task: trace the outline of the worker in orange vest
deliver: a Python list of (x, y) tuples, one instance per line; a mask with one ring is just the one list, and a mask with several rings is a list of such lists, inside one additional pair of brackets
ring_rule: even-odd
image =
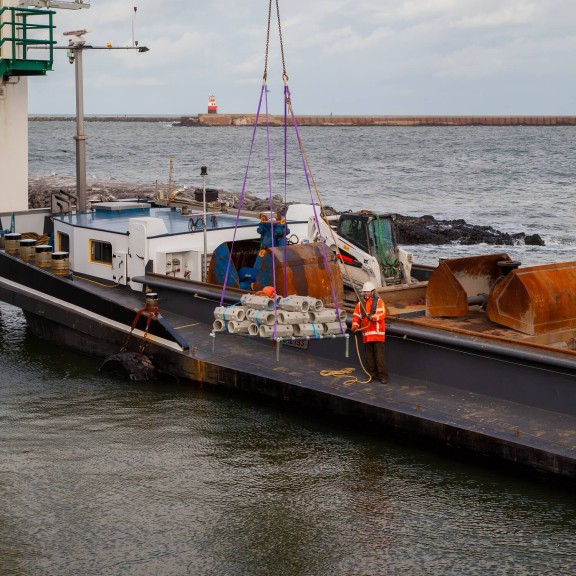
[(384, 302), (376, 293), (374, 283), (366, 282), (362, 287), (363, 296), (356, 306), (352, 317), (352, 332), (362, 331), (367, 370), (373, 380), (379, 380), (383, 383), (388, 383), (388, 375), (385, 351), (385, 324), (386, 310)]

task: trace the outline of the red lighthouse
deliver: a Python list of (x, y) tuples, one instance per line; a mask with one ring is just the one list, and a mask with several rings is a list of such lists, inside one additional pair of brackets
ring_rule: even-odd
[(218, 110), (218, 108), (215, 97), (213, 94), (209, 94), (208, 103), (208, 113), (211, 114), (216, 114)]

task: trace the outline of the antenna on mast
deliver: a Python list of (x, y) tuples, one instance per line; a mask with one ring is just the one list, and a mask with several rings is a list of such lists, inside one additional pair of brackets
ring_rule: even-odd
[(132, 46), (134, 47), (138, 46), (138, 41), (135, 41), (135, 36), (134, 32), (135, 28), (135, 21), (137, 10), (137, 6), (134, 6), (133, 9), (134, 12), (132, 20)]

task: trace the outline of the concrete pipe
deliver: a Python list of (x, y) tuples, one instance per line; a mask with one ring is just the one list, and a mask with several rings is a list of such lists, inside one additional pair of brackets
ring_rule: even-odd
[(240, 322), (246, 319), (246, 310), (242, 307), (237, 306), (231, 307), (222, 307), (224, 306), (215, 308), (214, 313), (214, 317), (217, 319), (223, 319), (228, 321), (232, 320)]
[(311, 310), (313, 310), (317, 312), (323, 309), (324, 307), (324, 303), (319, 299), (314, 298), (312, 303), (311, 301), (310, 311)]
[(314, 337), (325, 334), (325, 326), (322, 324), (305, 323), (307, 324), (298, 324), (294, 325), (294, 336), (307, 336)]
[(309, 297), (300, 296), (292, 295), (287, 297), (280, 300), (278, 304), (278, 308), (286, 311), (297, 312), (307, 312), (310, 308), (310, 300), (316, 300)]
[(232, 320), (228, 322), (228, 332), (232, 334), (249, 333), (249, 328), (252, 323), (248, 320), (244, 320), (240, 322)]
[(345, 323), (337, 322), (330, 322), (324, 324), (325, 334), (340, 334), (346, 332), (347, 327)]
[(274, 337), (289, 337), (293, 335), (293, 327), (290, 325), (276, 325), (275, 327), (272, 325), (261, 325), (259, 328), (259, 337), (266, 337), (270, 338)]
[(338, 316), (337, 315), (336, 310), (327, 308), (317, 312), (310, 312), (310, 317), (314, 323), (327, 323), (334, 322), (338, 320)]
[(266, 310), (250, 310), (247, 317), (250, 321), (258, 325), (273, 325), (276, 319), (276, 315), (272, 311)]
[(241, 298), (241, 303), (246, 306), (255, 309), (268, 309), (274, 307), (275, 300), (266, 296), (251, 294), (244, 294)]
[(300, 324), (309, 323), (310, 321), (309, 313), (299, 312), (288, 312), (290, 311), (279, 310), (277, 315), (278, 323), (283, 324)]

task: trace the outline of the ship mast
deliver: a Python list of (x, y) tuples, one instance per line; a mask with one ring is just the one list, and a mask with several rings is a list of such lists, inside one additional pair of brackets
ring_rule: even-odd
[(114, 47), (110, 42), (105, 46), (93, 46), (86, 43), (84, 36), (88, 31), (84, 29), (64, 33), (64, 35), (70, 36), (67, 54), (70, 62), (75, 64), (76, 115), (76, 127), (77, 129), (75, 137), (76, 143), (76, 178), (78, 202), (78, 208), (79, 212), (86, 212), (87, 208), (86, 175), (86, 136), (84, 132), (83, 80), (83, 53), (85, 49), (118, 50), (135, 50), (140, 53), (146, 52), (150, 49), (145, 46), (139, 46), (137, 41), (134, 46), (118, 47)]

